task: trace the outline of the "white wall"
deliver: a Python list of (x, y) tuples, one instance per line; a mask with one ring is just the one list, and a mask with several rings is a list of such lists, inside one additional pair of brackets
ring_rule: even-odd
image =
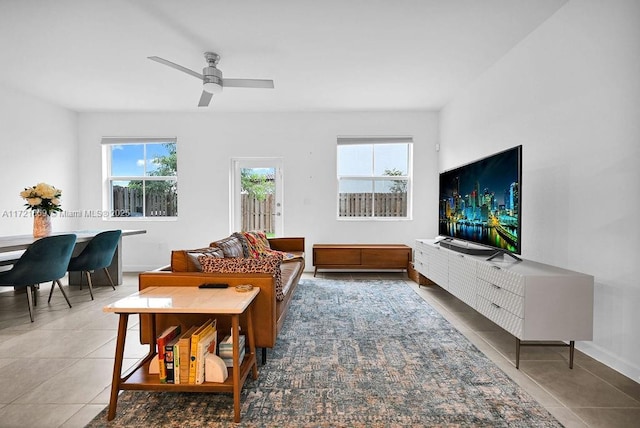
[[(376, 243), (405, 243), (411, 245), (416, 238), (434, 236), (437, 229), (437, 207), (431, 202), (437, 200), (437, 159), (434, 147), (437, 140), (437, 114), (425, 112), (335, 113), (318, 113), (222, 114), (207, 112), (203, 113), (131, 114), (87, 113), (79, 116), (80, 165), (82, 209), (101, 209), (101, 170), (95, 166), (101, 164), (101, 137), (106, 136), (174, 136), (178, 138), (179, 214), (177, 221), (140, 221), (132, 220), (112, 222), (89, 218), (82, 218), (84, 228), (118, 227), (123, 229), (144, 228), (149, 232), (145, 235), (127, 237), (123, 251), (126, 270), (141, 270), (155, 268), (169, 263), (171, 250), (202, 247), (229, 234), (229, 176), (232, 157), (282, 157), (284, 164), (284, 236), (305, 236), (309, 255), (313, 243), (367, 242)], [(337, 135), (410, 135), (414, 137), (415, 168), (414, 173), (414, 221), (345, 222), (336, 220), (336, 139)], [(310, 259), (306, 269), (312, 269)]]
[[(30, 215), (31, 211), (24, 211), (24, 201), (18, 194), (25, 188), (44, 182), (51, 184), (62, 190), (62, 209), (76, 209), (78, 201), (77, 182), (77, 115), (70, 111), (0, 85), (0, 125), (2, 152), (2, 167), (0, 171), (2, 182), (0, 189), (0, 235), (32, 234), (33, 219), (24, 215)], [(74, 229), (77, 223), (76, 219), (55, 217), (52, 226), (54, 231), (65, 231)]]
[(441, 138), (440, 169), (446, 169), (518, 144), (523, 144), (523, 257), (595, 275), (594, 341), (577, 344), (578, 348), (636, 380), (640, 380), (640, 312), (638, 308), (640, 301), (640, 225), (638, 221), (640, 172), (640, 2), (633, 0), (622, 1), (575, 0), (569, 2), (447, 106), (441, 113)]

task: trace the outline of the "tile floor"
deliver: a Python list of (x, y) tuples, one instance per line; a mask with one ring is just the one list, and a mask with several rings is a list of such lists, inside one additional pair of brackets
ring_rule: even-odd
[[(15, 293), (11, 288), (0, 288), (0, 411), (0, 427), (40, 428), (82, 427), (108, 404), (118, 317), (101, 311), (104, 305), (137, 290), (137, 273), (125, 274), (124, 283), (114, 291), (108, 286), (94, 288), (95, 301), (91, 301), (86, 286), (81, 290), (76, 286), (66, 289), (73, 307), (69, 308), (57, 289), (51, 303), (47, 304), (49, 285), (43, 284), (34, 324), (30, 322), (24, 292)], [(408, 285), (442, 314), (509, 375), (541, 403), (567, 427), (636, 427), (640, 418), (640, 385), (577, 351), (573, 370), (568, 369), (566, 349), (547, 347), (522, 348), (520, 370), (514, 369), (515, 339), (439, 287), (419, 287), (402, 273), (319, 273), (318, 278), (375, 278), (406, 279)], [(137, 342), (138, 322), (130, 322), (129, 330), (136, 330), (127, 337), (125, 369), (146, 353), (146, 347)]]
[[(126, 274), (123, 285), (117, 286), (114, 292), (110, 286), (93, 287), (95, 300), (91, 301), (87, 285), (81, 291), (78, 286), (66, 287), (67, 279), (61, 280), (73, 307), (69, 309), (59, 289), (54, 290), (51, 305), (47, 303), (50, 284), (42, 284), (35, 313), (35, 321), (31, 324), (24, 291), (14, 292), (12, 288), (0, 288), (0, 334), (0, 427), (41, 428), (70, 427), (83, 427), (108, 404), (113, 365), (118, 316), (102, 312), (102, 307), (137, 290), (137, 274)], [(145, 354), (147, 349), (137, 342), (137, 331), (127, 336), (125, 367), (129, 367)], [(131, 316), (129, 330), (138, 330), (137, 318)]]

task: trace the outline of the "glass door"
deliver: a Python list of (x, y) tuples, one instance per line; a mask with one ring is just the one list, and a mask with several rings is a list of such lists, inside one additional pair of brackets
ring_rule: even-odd
[(282, 236), (283, 232), (282, 175), (282, 158), (233, 158), (232, 163), (231, 195), (232, 199), (230, 216), (231, 222), (231, 232), (255, 230), (264, 231), (269, 237), (276, 236)]

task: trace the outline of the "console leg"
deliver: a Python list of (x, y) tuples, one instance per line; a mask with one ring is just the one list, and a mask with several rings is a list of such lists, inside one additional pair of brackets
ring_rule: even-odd
[(573, 369), (574, 352), (575, 348), (575, 341), (570, 341), (569, 348), (570, 346), (570, 359), (569, 368), (572, 369)]
[(266, 364), (267, 356), (267, 349), (268, 348), (264, 347), (262, 349), (262, 365), (264, 365)]
[(516, 368), (519, 369), (520, 349), (521, 346), (554, 346), (569, 347), (569, 354), (570, 352), (569, 360), (569, 368), (573, 370), (573, 363), (575, 351), (575, 341), (571, 340), (568, 345), (564, 342), (560, 343), (550, 342), (528, 342), (522, 343), (520, 339), (516, 338)]

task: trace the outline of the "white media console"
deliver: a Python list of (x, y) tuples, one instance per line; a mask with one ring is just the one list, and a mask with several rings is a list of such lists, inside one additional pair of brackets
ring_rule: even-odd
[[(516, 368), (519, 368), (520, 346), (566, 346), (570, 348), (569, 366), (573, 369), (574, 341), (593, 340), (593, 310), (594, 280), (593, 276), (527, 260), (519, 261), (508, 256), (487, 260), (488, 256), (474, 255), (442, 247), (433, 239), (418, 239), (415, 246), (414, 267), (420, 274), (449, 292), (516, 337)], [(556, 343), (544, 343), (543, 341), (556, 341)]]

